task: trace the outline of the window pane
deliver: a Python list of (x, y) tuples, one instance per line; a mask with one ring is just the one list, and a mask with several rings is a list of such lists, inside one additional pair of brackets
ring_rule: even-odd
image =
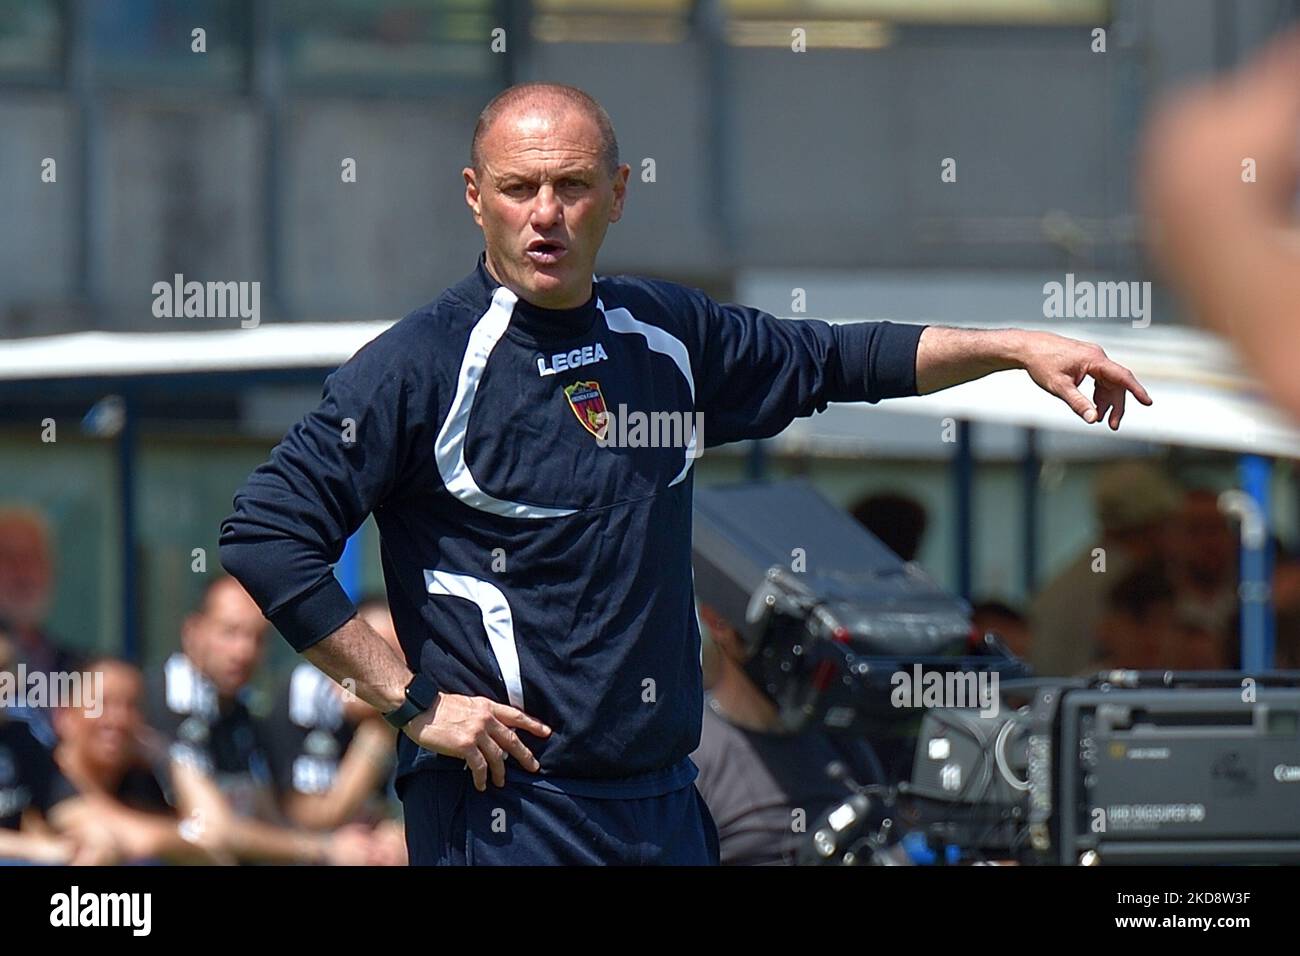
[(57, 81), (61, 74), (62, 38), (63, 31), (57, 3), (52, 0), (0, 0), (0, 78)]
[(500, 67), (500, 55), (491, 52), (491, 31), (501, 24), (494, 0), (285, 0), (279, 8), (278, 19), (289, 78), (302, 85), (366, 84), (400, 88), (404, 86), (431, 87), (445, 81), (476, 81), (494, 78)]
[(816, 0), (725, 0), (726, 9), (732, 17), (813, 17), (836, 18), (859, 17), (881, 19), (897, 23), (948, 25), (968, 24), (1035, 25), (1099, 24), (1109, 22), (1110, 0)]
[(541, 42), (620, 43), (680, 43), (688, 37), (688, 20), (693, 0), (533, 0), (531, 30), (533, 37)]
[[(112, 3), (88, 4), (89, 31), (97, 77), (112, 83), (129, 85), (178, 84), (238, 86), (243, 84), (250, 43), (249, 4), (240, 0), (189, 0), (184, 4), (158, 0), (116, 0)], [(194, 29), (204, 29), (205, 52), (194, 52)]]

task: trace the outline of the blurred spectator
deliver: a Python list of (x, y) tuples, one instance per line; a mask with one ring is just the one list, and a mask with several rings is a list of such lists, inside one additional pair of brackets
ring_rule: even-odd
[(172, 757), (194, 765), (212, 778), (238, 814), (269, 818), (275, 813), (272, 785), (262, 726), (250, 714), (245, 690), (261, 662), (268, 624), (255, 604), (235, 580), (224, 576), (215, 578), (206, 588), (198, 610), (187, 617), (182, 627), (181, 651), (170, 656), (149, 687), (149, 722), (173, 741)]
[[(312, 829), (331, 829), (349, 822), (376, 823), (376, 836), (394, 856), (386, 862), (404, 866), (406, 853), (400, 825), (396, 824), (389, 796), (390, 777), (395, 763), (395, 733), (375, 709), (347, 691), (306, 660), (295, 666), (268, 726), (272, 768), (286, 817), (296, 824)], [(402, 653), (386, 602), (378, 597), (361, 601), (357, 613), (398, 652)]]
[(67, 863), (72, 859), (74, 846), (70, 840), (55, 833), (43, 820), (57, 807), (76, 793), (59, 772), (50, 753), (32, 732), (27, 719), (13, 716), (0, 706), (0, 861), (11, 860), (54, 863)]
[(70, 817), (71, 832), (79, 833), (84, 823), (109, 824), (123, 860), (158, 860), (174, 862), (214, 862), (214, 855), (187, 838), (177, 812), (165, 793), (171, 788), (165, 763), (165, 751), (156, 747), (151, 759), (145, 756), (147, 731), (141, 707), (144, 690), (143, 676), (131, 663), (103, 657), (86, 665), (88, 670), (103, 674), (101, 714), (92, 717), (84, 708), (64, 707), (56, 712), (55, 725), (61, 740), (54, 753), (57, 766), (73, 787), (88, 800), (82, 813)]
[(1232, 526), (1219, 508), (1217, 492), (1204, 489), (1192, 489), (1185, 494), (1174, 524), (1172, 573), (1177, 595), (1176, 601), (1180, 618), (1187, 627), (1204, 632), (1215, 640), (1220, 649), (1216, 656), (1236, 661), (1240, 656), (1234, 640), (1239, 609), (1237, 590), (1238, 580), (1238, 560), (1237, 539)]
[(1157, 563), (1148, 562), (1131, 570), (1118, 580), (1108, 596), (1107, 606), (1098, 630), (1099, 657), (1080, 671), (1084, 676), (1111, 669), (1166, 670), (1202, 670), (1223, 668), (1221, 645), (1208, 630), (1191, 626), (1179, 615), (1176, 585), (1165, 567)]
[(1274, 538), (1274, 575), (1272, 592), (1275, 612), (1275, 666), (1280, 669), (1300, 669), (1300, 557)]
[(1082, 670), (1086, 674), (1113, 669), (1154, 669), (1169, 666), (1162, 659), (1162, 652), (1167, 642), (1165, 635), (1177, 626), (1177, 618), (1174, 586), (1163, 567), (1152, 562), (1131, 569), (1121, 577), (1108, 579), (1114, 583), (1098, 628), (1097, 644), (1101, 654)]
[(856, 520), (905, 561), (915, 561), (927, 526), (927, 516), (924, 506), (913, 498), (897, 493), (879, 493), (866, 496), (851, 507), (850, 512)]
[(1012, 653), (1023, 660), (1029, 660), (1032, 648), (1032, 635), (1025, 616), (1007, 604), (993, 599), (976, 604), (972, 610), (972, 622), (981, 634), (991, 631), (999, 635)]
[(32, 671), (71, 671), (77, 669), (77, 655), (61, 647), (44, 627), (53, 599), (55, 566), (51, 533), (43, 515), (35, 509), (19, 507), (0, 508), (0, 618), (14, 638), (19, 659)]
[(1030, 630), (1034, 637), (1032, 665), (1040, 675), (1063, 676), (1087, 670), (1098, 653), (1097, 637), (1110, 586), (1134, 567), (1149, 561), (1162, 562), (1169, 556), (1169, 522), (1180, 500), (1176, 487), (1152, 466), (1141, 462), (1124, 462), (1106, 466), (1099, 473), (1094, 484), (1094, 506), (1102, 537), (1086, 547), (1036, 595), (1029, 609)]
[(268, 624), (251, 598), (232, 577), (218, 576), (207, 585), (198, 609), (186, 618), (182, 631), (182, 651), (169, 657), (150, 692), (151, 723), (170, 738), (170, 773), (201, 794), (206, 807), (206, 831), (200, 842), (205, 848), (244, 861), (338, 863), (356, 865), (375, 863), (375, 845), (368, 827), (347, 826), (327, 834), (281, 827), (270, 768), (264, 725), (253, 717), (243, 697), (261, 660)]
[(700, 770), (696, 783), (718, 827), (722, 865), (793, 865), (817, 818), (849, 794), (845, 785), (828, 777), (826, 767), (839, 760), (858, 783), (883, 783), (879, 760), (866, 742), (849, 738), (834, 738), (815, 727), (796, 734), (782, 733), (775, 704), (751, 681), (743, 669), (744, 653), (741, 638), (724, 618), (708, 605), (699, 605), (700, 616), (713, 639), (705, 637), (706, 686), (701, 742), (691, 757)]
[[(69, 816), (80, 812), (84, 802), (58, 768), (43, 735), (48, 731), (34, 724), (30, 715), (0, 705), (0, 862), (73, 863), (104, 865), (117, 861), (116, 841), (102, 822), (91, 821), (74, 835), (69, 826)], [(0, 674), (12, 675), (17, 662), (15, 645), (5, 634), (0, 633)]]

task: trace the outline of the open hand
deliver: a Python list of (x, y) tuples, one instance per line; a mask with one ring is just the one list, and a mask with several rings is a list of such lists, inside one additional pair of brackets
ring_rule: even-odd
[[(1152, 405), (1152, 399), (1130, 370), (1109, 359), (1100, 346), (1045, 332), (1027, 333), (1023, 366), (1035, 383), (1064, 402), (1088, 424), (1104, 421), (1108, 414), (1111, 430), (1117, 430), (1124, 414), (1126, 397), (1130, 392), (1144, 405)], [(1094, 380), (1093, 397), (1090, 401), (1079, 387), (1086, 376)]]
[(464, 759), (473, 775), (474, 785), (480, 792), (485, 790), (489, 769), (494, 783), (499, 787), (505, 784), (505, 757), (513, 756), (527, 771), (536, 772), (541, 765), (512, 728), (518, 728), (538, 737), (550, 736), (551, 728), (516, 708), (481, 697), (470, 697), (442, 692), (432, 707), (406, 725), (404, 732), (424, 749)]

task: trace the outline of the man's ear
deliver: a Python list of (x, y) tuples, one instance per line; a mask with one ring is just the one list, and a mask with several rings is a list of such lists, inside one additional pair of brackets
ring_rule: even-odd
[(480, 207), (481, 196), (476, 174), (472, 167), (466, 167), (461, 171), (466, 185), (465, 199), (472, 212), (475, 221), (481, 228), (482, 222)]
[(622, 216), (626, 194), (626, 188), (631, 169), (630, 165), (625, 163), (620, 166), (614, 175), (613, 180), (614, 201), (611, 209), (610, 222), (614, 223), (620, 220)]
[(199, 630), (203, 625), (200, 613), (189, 613), (184, 619), (181, 626), (181, 632), (180, 643), (182, 652), (193, 661), (197, 652), (200, 639)]

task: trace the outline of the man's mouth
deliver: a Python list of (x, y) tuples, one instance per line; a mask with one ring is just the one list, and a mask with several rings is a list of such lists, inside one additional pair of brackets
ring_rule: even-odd
[(535, 263), (541, 265), (550, 265), (558, 262), (567, 252), (566, 247), (558, 241), (544, 240), (532, 240), (526, 248), (526, 255)]

